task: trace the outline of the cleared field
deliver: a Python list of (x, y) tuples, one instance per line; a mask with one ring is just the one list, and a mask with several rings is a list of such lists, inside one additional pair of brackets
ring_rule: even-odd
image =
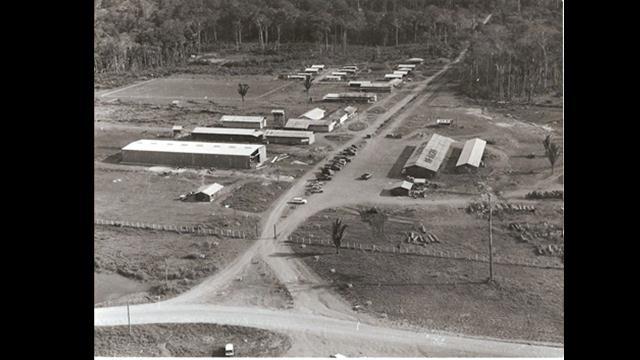
[[(99, 297), (109, 300), (104, 305), (113, 305), (131, 300), (133, 302), (142, 302), (155, 301), (178, 294), (190, 288), (223, 267), (253, 244), (254, 240), (232, 239), (215, 236), (199, 236), (192, 234), (180, 234), (168, 232), (131, 229), (122, 229), (114, 227), (96, 226), (94, 230), (94, 272), (104, 275), (116, 274), (128, 279), (129, 291), (122, 291), (122, 284), (112, 284), (113, 276), (96, 276), (96, 286), (102, 293)], [(113, 294), (123, 296), (109, 296)]]
[(287, 336), (277, 333), (259, 329), (235, 326), (227, 326), (212, 324), (150, 324), (132, 326), (132, 332), (130, 336), (128, 326), (120, 326), (98, 327), (94, 328), (94, 356), (123, 357), (224, 357), (224, 346), (228, 343), (234, 344), (236, 356), (245, 357), (276, 357), (285, 353), (291, 346), (290, 340)]
[(237, 89), (239, 83), (248, 83), (250, 88), (246, 98), (251, 99), (263, 96), (266, 93), (290, 84), (290, 83), (272, 76), (262, 76), (258, 75), (248, 76), (213, 76), (201, 74), (199, 75), (177, 75), (145, 81), (119, 89), (103, 93), (101, 98), (110, 98), (115, 97), (124, 99), (131, 98), (170, 99), (209, 99), (213, 100), (233, 98), (233, 100), (240, 100)]
[(262, 182), (249, 182), (244, 184), (229, 196), (222, 200), (222, 204), (238, 210), (251, 212), (260, 213), (268, 209), (271, 203), (289, 188), (290, 183), (286, 182), (280, 182), (264, 181)]
[[(363, 306), (363, 310), (402, 323), (417, 325), (438, 330), (507, 338), (562, 342), (564, 318), (563, 299), (564, 275), (563, 270), (500, 265), (494, 266), (496, 284), (487, 284), (488, 264), (463, 260), (445, 259), (420, 256), (374, 253), (342, 249), (337, 256), (333, 248), (310, 245), (293, 247), (309, 267), (331, 283), (336, 290), (353, 304)], [(359, 244), (396, 245), (404, 248), (419, 247), (404, 241), (406, 231), (420, 232), (419, 225), (424, 225), (427, 231), (436, 235), (442, 242), (425, 245), (431, 250), (456, 253), (464, 255), (487, 254), (487, 221), (475, 215), (466, 213), (461, 209), (443, 206), (433, 209), (415, 207), (386, 209), (390, 216), (384, 227), (386, 236), (375, 235), (369, 225), (363, 223), (355, 209), (328, 209), (313, 216), (294, 232), (294, 236), (330, 239), (331, 221), (339, 217), (348, 225), (344, 241)], [(494, 232), (494, 254), (513, 259), (530, 259), (536, 257), (536, 245), (551, 243), (545, 240), (522, 243), (508, 225), (513, 222), (537, 224), (544, 221), (561, 228), (562, 221), (557, 212), (557, 203), (541, 204), (537, 215), (510, 215), (495, 219)], [(319, 255), (318, 260), (309, 255)]]

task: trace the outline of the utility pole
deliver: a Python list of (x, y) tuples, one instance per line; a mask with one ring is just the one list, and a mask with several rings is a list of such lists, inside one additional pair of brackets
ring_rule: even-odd
[(276, 225), (275, 223), (273, 227), (274, 235), (274, 239), (277, 239)]
[(168, 281), (168, 266), (167, 259), (165, 259), (165, 285), (167, 285)]
[(493, 261), (492, 240), (492, 208), (491, 195), (492, 194), (488, 193), (489, 205), (489, 281), (492, 282), (493, 280)]
[(127, 301), (127, 315), (128, 321), (129, 333), (130, 337), (132, 334), (132, 330), (130, 318), (130, 312), (129, 301)]

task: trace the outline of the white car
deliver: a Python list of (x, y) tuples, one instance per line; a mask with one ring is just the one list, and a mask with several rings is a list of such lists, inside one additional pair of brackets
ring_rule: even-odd
[(288, 203), (295, 204), (306, 204), (307, 202), (307, 200), (303, 198), (299, 197), (295, 197)]
[(330, 358), (347, 358), (347, 356), (337, 353), (337, 354), (330, 355)]
[(225, 356), (228, 357), (232, 357), (235, 355), (234, 352), (234, 348), (233, 344), (229, 343), (225, 345)]

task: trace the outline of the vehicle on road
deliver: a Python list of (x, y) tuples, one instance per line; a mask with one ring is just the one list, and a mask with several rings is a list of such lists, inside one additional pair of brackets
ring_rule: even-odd
[(331, 176), (323, 175), (316, 178), (319, 180), (325, 181), (329, 181), (333, 179), (332, 178)]
[(398, 139), (402, 138), (402, 135), (401, 134), (391, 133), (389, 134), (388, 134), (384, 137), (389, 138)]
[(227, 357), (231, 357), (235, 356), (234, 348), (233, 344), (229, 343), (225, 345), (225, 356)]
[(361, 181), (362, 180), (367, 180), (371, 178), (372, 176), (372, 174), (370, 173), (365, 173), (360, 176)]
[(288, 202), (291, 204), (307, 204), (307, 200), (301, 197), (294, 197), (293, 199)]
[(329, 358), (347, 358), (347, 356), (337, 353), (329, 356), (331, 357)]

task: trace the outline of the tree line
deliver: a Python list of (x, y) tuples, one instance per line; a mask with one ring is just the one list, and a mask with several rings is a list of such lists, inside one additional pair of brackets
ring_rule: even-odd
[(511, 12), (508, 8), (494, 14), (490, 23), (480, 29), (472, 35), (470, 48), (459, 70), (462, 90), (467, 94), (477, 98), (503, 101), (522, 100), (529, 103), (536, 94), (561, 93), (563, 68), (562, 19), (561, 9), (554, 6), (523, 6), (524, 1), (517, 1)]
[(239, 51), (244, 43), (257, 43), (262, 51), (279, 51), (283, 43), (315, 42), (325, 51), (347, 51), (349, 44), (373, 46), (396, 46), (409, 43), (433, 44), (434, 52), (438, 47), (452, 45), (461, 37), (468, 36), (480, 18), (480, 13), (489, 13), (492, 1), (482, 0), (221, 0), (102, 0), (96, 2), (95, 41), (95, 68), (97, 72), (136, 70), (178, 64), (192, 54), (201, 52), (216, 44), (234, 44)]
[[(419, 44), (427, 49), (427, 56), (447, 57), (460, 49), (462, 43), (471, 40), (472, 47), (460, 68), (461, 89), (473, 97), (506, 100), (516, 98), (530, 98), (535, 94), (559, 88), (562, 82), (561, 1), (557, 0), (185, 0), (96, 0), (95, 5), (94, 68), (96, 73), (126, 72), (182, 65), (191, 55), (229, 46), (243, 51), (249, 46), (263, 52), (286, 53), (283, 44), (310, 43), (323, 52), (349, 52), (349, 45), (378, 46), (401, 46), (405, 44)], [(478, 26), (488, 13), (495, 14), (488, 25)]]

